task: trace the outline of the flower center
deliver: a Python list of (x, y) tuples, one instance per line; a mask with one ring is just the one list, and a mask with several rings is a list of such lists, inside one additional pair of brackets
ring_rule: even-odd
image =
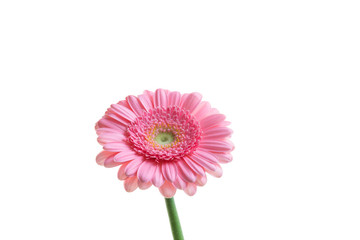
[(199, 144), (202, 134), (202, 130), (198, 121), (187, 111), (176, 106), (172, 106), (167, 108), (159, 107), (144, 113), (129, 125), (127, 130), (129, 134), (128, 141), (134, 150), (139, 154), (156, 161), (171, 160), (180, 158), (193, 152)]
[(160, 145), (167, 145), (172, 143), (173, 141), (174, 143), (174, 136), (172, 132), (161, 132), (154, 138), (155, 142), (156, 142)]

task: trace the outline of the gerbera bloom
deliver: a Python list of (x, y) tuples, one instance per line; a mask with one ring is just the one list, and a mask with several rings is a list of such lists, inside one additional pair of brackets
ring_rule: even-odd
[(95, 128), (98, 135), (98, 142), (102, 145), (104, 150), (98, 154), (96, 159), (97, 163), (106, 167), (113, 167), (121, 165), (118, 172), (118, 178), (124, 181), (125, 191), (132, 192), (137, 188), (146, 189), (153, 185), (158, 188), (163, 196), (167, 198), (173, 197), (177, 189), (183, 190), (189, 195), (194, 195), (198, 186), (204, 186), (207, 180), (206, 172), (218, 178), (223, 174), (220, 164), (229, 162), (233, 159), (230, 153), (233, 149), (233, 144), (228, 140), (233, 131), (228, 128), (229, 122), (225, 121), (225, 116), (210, 106), (209, 102), (203, 101), (199, 93), (182, 94), (158, 88), (155, 92), (147, 91), (138, 96), (129, 96), (124, 100), (112, 105), (97, 123)]

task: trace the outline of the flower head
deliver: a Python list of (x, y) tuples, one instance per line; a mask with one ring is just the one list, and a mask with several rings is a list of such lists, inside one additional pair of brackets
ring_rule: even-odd
[(170, 198), (176, 193), (176, 189), (184, 190), (188, 195), (194, 195), (198, 186), (206, 185), (206, 172), (216, 177), (221, 177), (222, 170), (219, 164), (229, 162), (233, 159), (230, 153), (234, 148), (233, 144), (229, 141), (232, 131), (228, 128), (229, 122), (225, 121), (225, 116), (210, 106), (208, 102), (202, 101), (199, 93), (182, 94), (161, 89), (157, 89), (154, 93), (146, 90), (141, 96), (129, 96), (124, 100), (112, 105), (97, 123), (95, 128), (98, 135), (98, 142), (102, 145), (104, 150), (98, 154), (96, 159), (97, 163), (106, 167), (113, 167), (121, 165), (117, 177), (124, 182), (125, 191), (132, 192), (137, 188), (146, 189), (153, 185), (158, 188), (163, 196)]

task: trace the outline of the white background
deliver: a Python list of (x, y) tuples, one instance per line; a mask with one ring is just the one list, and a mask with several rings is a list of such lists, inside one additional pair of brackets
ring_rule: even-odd
[(212, 239), (249, 240), (337, 239), (360, 240), (360, 149), (360, 98), (359, 94), (360, 66), (360, 9), (358, 1), (321, 1), (317, 0), (293, 1), (155, 1), (77, 1), (26, 1), (6, 0), (0, 2), (0, 103), (1, 107), (0, 238), (6, 240), (21, 239), (157, 239), (172, 239), (163, 198), (155, 188), (127, 194), (117, 176), (117, 168), (107, 169), (95, 164), (95, 156), (101, 149), (96, 140), (94, 125), (102, 116), (108, 106), (132, 94), (140, 94), (144, 89), (154, 90), (159, 87), (183, 92), (199, 92), (231, 121), (234, 134), (232, 139), (236, 146), (233, 162), (223, 166), (224, 174), (219, 180), (209, 176), (208, 184), (192, 198), (179, 191), (175, 196), (186, 240)]

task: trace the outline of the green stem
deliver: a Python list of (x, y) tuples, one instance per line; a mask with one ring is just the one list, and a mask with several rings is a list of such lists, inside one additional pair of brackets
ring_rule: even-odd
[(174, 198), (165, 198), (166, 205), (168, 213), (170, 223), (173, 236), (174, 240), (184, 240), (183, 234), (182, 231), (181, 226), (177, 212), (176, 207), (174, 200)]

